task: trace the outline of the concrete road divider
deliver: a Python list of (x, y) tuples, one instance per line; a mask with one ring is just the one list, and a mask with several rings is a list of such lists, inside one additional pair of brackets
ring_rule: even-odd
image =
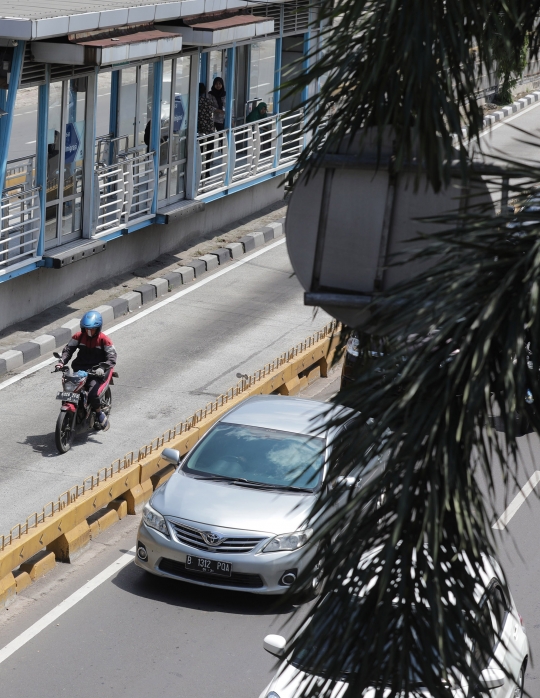
[(297, 346), (284, 353), (250, 376), (246, 377), (225, 393), (135, 452), (131, 452), (60, 495), (58, 499), (47, 504), (42, 510), (29, 516), (24, 523), (14, 526), (7, 535), (0, 536), (0, 605), (7, 606), (14, 597), (33, 580), (45, 573), (58, 561), (71, 562), (93, 538), (127, 514), (138, 514), (156, 488), (163, 484), (174, 473), (174, 467), (160, 459), (164, 446), (176, 449), (184, 456), (222, 415), (240, 402), (254, 395), (277, 393), (294, 395), (316, 378), (326, 376), (339, 342), (339, 326), (332, 322)]

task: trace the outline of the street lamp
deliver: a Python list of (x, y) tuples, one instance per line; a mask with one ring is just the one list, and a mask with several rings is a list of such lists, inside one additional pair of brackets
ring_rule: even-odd
[(427, 267), (427, 261), (413, 260), (401, 265), (391, 264), (401, 252), (411, 253), (425, 246), (425, 241), (407, 242), (419, 237), (418, 233), (434, 233), (444, 229), (440, 224), (420, 222), (416, 219), (456, 212), (465, 205), (470, 193), (473, 204), (492, 201), (486, 185), (479, 176), (469, 183), (467, 190), (463, 190), (460, 172), (456, 171), (455, 184), (436, 194), (421, 175), (419, 186), (415, 188), (416, 163), (395, 172), (391, 137), (384, 139), (379, 152), (376, 137), (372, 136), (360, 146), (358, 140), (323, 156), (319, 169), (308, 177), (303, 175), (295, 186), (289, 205), (286, 220), (287, 247), (293, 268), (305, 291), (305, 304), (321, 307), (333, 316), (352, 327), (361, 327), (369, 318), (368, 305), (376, 294), (414, 276)]

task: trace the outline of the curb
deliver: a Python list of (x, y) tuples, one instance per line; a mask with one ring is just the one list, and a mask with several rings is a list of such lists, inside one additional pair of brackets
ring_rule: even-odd
[(155, 489), (165, 483), (175, 470), (170, 464), (161, 462), (161, 452), (164, 446), (175, 448), (183, 455), (189, 451), (214, 423), (233, 407), (251, 396), (269, 394), (296, 395), (301, 389), (320, 377), (325, 377), (340, 343), (340, 327), (333, 321), (322, 329), (249, 376), (207, 405), (136, 451), (132, 451), (60, 495), (57, 500), (49, 502), (40, 512), (35, 512), (22, 523), (15, 525), (7, 535), (0, 536), (0, 607), (9, 607), (11, 601), (33, 581), (53, 569), (57, 562), (72, 562), (92, 539), (125, 516), (138, 514)]
[[(183, 285), (198, 279), (204, 274), (240, 257), (256, 248), (284, 235), (284, 217), (257, 231), (247, 234), (237, 242), (229, 244), (186, 262), (179, 268), (167, 273), (163, 277), (151, 280), (95, 309), (102, 314), (105, 327), (120, 317), (150, 303)], [(0, 354), (0, 376), (18, 368), (55, 350), (64, 346), (79, 328), (80, 318), (73, 318), (65, 322), (60, 326), (7, 350)]]
[[(540, 99), (540, 91), (535, 91), (522, 98), (486, 116), (483, 120), (482, 130), (484, 130), (498, 122), (502, 121), (508, 117), (539, 101)], [(467, 139), (467, 131), (463, 127), (462, 132), (463, 137)]]

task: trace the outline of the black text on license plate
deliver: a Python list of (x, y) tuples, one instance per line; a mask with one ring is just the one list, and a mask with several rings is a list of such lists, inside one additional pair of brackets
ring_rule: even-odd
[(194, 570), (206, 573), (230, 577), (232, 573), (232, 564), (228, 562), (224, 562), (216, 560), (211, 560), (203, 558), (186, 555), (186, 569)]
[(67, 401), (75, 403), (78, 403), (80, 396), (79, 394), (70, 392), (62, 391), (57, 393), (56, 399), (59, 399), (63, 401)]

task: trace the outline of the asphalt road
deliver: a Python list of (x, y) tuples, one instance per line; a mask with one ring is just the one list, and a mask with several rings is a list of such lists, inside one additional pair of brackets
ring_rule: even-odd
[(61, 385), (59, 374), (51, 374), (52, 366), (45, 367), (0, 391), (0, 438), (4, 452), (0, 464), (0, 531), (5, 532), (69, 488), (126, 453), (147, 443), (206, 404), (238, 382), (237, 373), (251, 373), (299, 342), (330, 320), (322, 311), (313, 319), (313, 309), (304, 306), (301, 290), (289, 263), (285, 244), (278, 244), (229, 272), (210, 280), (190, 293), (156, 310), (110, 335), (117, 349), (119, 378), (113, 388), (113, 407), (110, 430), (77, 437), (70, 453), (59, 455), (54, 444), (54, 430), (60, 403), (54, 398)]

